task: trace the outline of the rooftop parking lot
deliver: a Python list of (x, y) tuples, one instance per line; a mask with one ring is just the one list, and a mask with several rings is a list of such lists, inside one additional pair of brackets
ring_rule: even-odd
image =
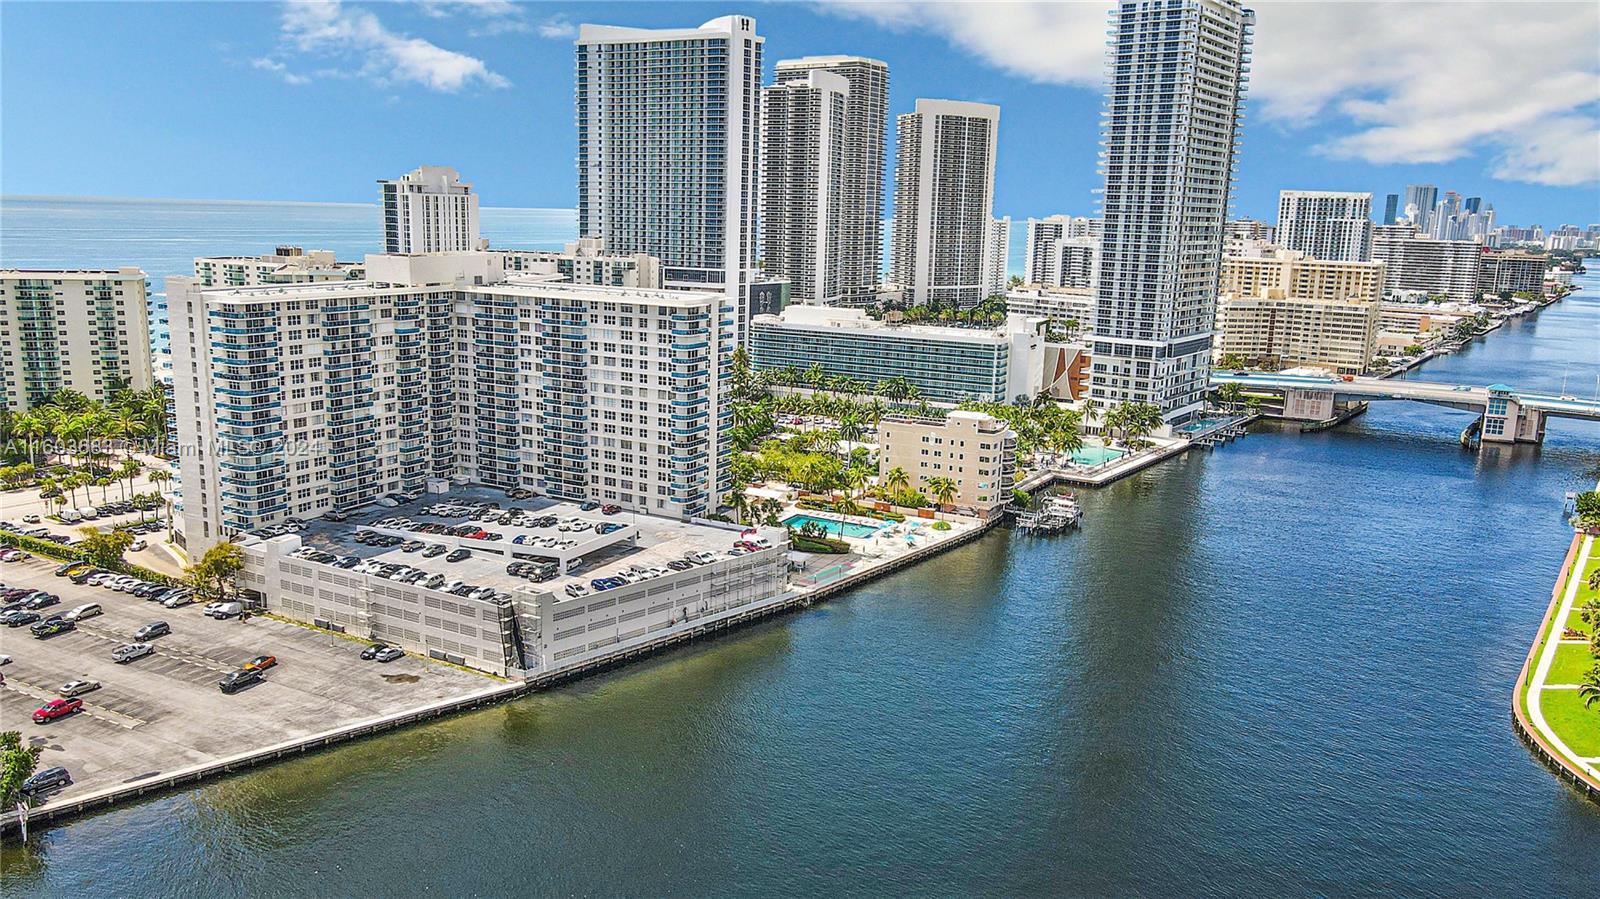
[[(364, 645), (265, 617), (219, 621), (204, 615), (200, 604), (170, 610), (126, 593), (77, 584), (53, 575), (54, 561), (32, 560), (0, 564), (0, 583), (39, 588), (61, 597), (41, 614), (60, 614), (86, 602), (99, 604), (105, 613), (84, 620), (76, 629), (43, 639), (34, 638), (27, 627), (0, 628), (0, 652), (13, 660), (0, 668), (0, 720), (5, 728), (20, 730), (26, 743), (44, 748), (38, 767), (65, 766), (74, 782), (55, 796), (71, 797), (378, 717), (469, 694), (494, 685), (482, 676), (410, 656), (387, 664), (358, 658)], [(44, 724), (33, 723), (32, 714), (70, 680), (98, 681), (102, 686), (82, 695), (82, 710)], [(124, 665), (113, 662), (112, 651), (133, 641), (134, 631), (158, 619), (170, 623), (171, 634), (150, 639), (154, 652)], [(275, 656), (276, 664), (265, 670), (264, 681), (226, 696), (217, 681), (246, 661), (261, 655)]]
[[(615, 575), (629, 568), (667, 570), (669, 565), (694, 555), (725, 558), (740, 538), (739, 530), (622, 511), (607, 515), (602, 507), (584, 508), (578, 504), (537, 498), (512, 501), (496, 490), (467, 488), (436, 496), (431, 495), (399, 507), (365, 510), (340, 523), (322, 519), (309, 522), (297, 536), (305, 549), (338, 558), (337, 562), (322, 556), (313, 560), (350, 568), (367, 561), (405, 567), (427, 576), (419, 583), (460, 583), (502, 593), (532, 589), (566, 598), (569, 585), (579, 585), (587, 593), (593, 580)], [(546, 570), (512, 574), (507, 567), (522, 561), (529, 569), (542, 560), (555, 564)], [(388, 538), (363, 542), (366, 533)], [(480, 537), (450, 532), (466, 529)], [(451, 554), (460, 549), (469, 553), (463, 558)]]

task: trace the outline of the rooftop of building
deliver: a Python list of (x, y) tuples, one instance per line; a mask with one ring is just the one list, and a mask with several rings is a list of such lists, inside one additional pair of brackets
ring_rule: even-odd
[(777, 315), (764, 314), (752, 317), (752, 323), (771, 324), (816, 329), (833, 329), (851, 331), (874, 331), (913, 336), (924, 336), (946, 340), (977, 342), (990, 342), (1007, 339), (1019, 332), (1039, 332), (1047, 320), (1043, 317), (1009, 314), (1004, 323), (995, 327), (963, 327), (905, 323), (870, 317), (865, 309), (832, 306), (790, 305)]
[[(689, 553), (707, 552), (724, 559), (744, 530), (736, 525), (655, 517), (628, 511), (607, 515), (598, 509), (584, 510), (580, 504), (540, 497), (511, 501), (502, 490), (480, 486), (453, 486), (445, 493), (430, 493), (396, 508), (372, 507), (353, 512), (345, 522), (312, 519), (300, 533), (265, 539), (300, 542), (301, 546), (335, 555), (407, 566), (468, 584), (513, 594), (550, 593), (564, 601), (566, 585), (614, 575), (635, 565), (647, 568), (663, 567)], [(570, 563), (579, 562), (574, 571), (537, 583), (506, 571), (512, 562), (544, 562)], [(401, 520), (424, 525), (473, 525), (501, 537), (498, 541), (410, 530)], [(514, 509), (557, 518), (557, 525), (541, 528), (499, 523), (497, 517)], [(372, 546), (355, 540), (362, 531), (402, 537), (406, 542), (392, 547)], [(447, 562), (449, 553), (423, 556), (428, 544), (470, 550), (469, 558)], [(533, 544), (536, 538), (572, 540), (574, 546), (556, 549)], [(783, 539), (784, 530), (767, 528), (760, 533), (775, 545)], [(597, 523), (622, 526), (610, 534), (600, 535), (593, 528)], [(586, 530), (573, 530), (568, 522), (580, 520), (590, 525)], [(408, 553), (403, 547), (413, 540), (425, 545)], [(490, 516), (472, 517), (480, 510), (495, 512)]]
[(30, 278), (47, 276), (53, 279), (94, 280), (112, 278), (146, 278), (146, 273), (138, 267), (122, 267), (115, 269), (30, 269), (16, 268), (0, 269), (0, 278)]

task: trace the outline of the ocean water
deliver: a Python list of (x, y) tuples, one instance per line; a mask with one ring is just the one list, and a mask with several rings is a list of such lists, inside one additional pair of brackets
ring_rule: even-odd
[[(815, 608), (530, 698), (319, 753), (53, 827), (0, 855), (0, 889), (7, 897), (433, 895), (988, 895), (1600, 895), (1600, 807), (1573, 794), (1530, 756), (1509, 727), (1512, 684), (1535, 633), (1569, 537), (1560, 497), (1600, 480), (1600, 425), (1555, 420), (1545, 445), (1461, 450), (1462, 412), (1384, 402), (1347, 427), (1314, 434), (1270, 427), (1214, 451), (1197, 451), (1083, 497), (1084, 528), (1067, 536), (1033, 539), (1005, 530)], [(1591, 395), (1600, 376), (1600, 277), (1587, 277), (1582, 292), (1409, 376)], [(205, 252), (255, 252), (280, 239), (350, 250), (369, 245), (371, 213), (293, 209), (277, 220), (262, 212), (229, 213), (245, 247), (206, 238)], [(146, 214), (79, 246), (121, 246), (135, 265), (177, 257), (169, 212), (156, 240), (144, 241)], [(70, 264), (115, 264), (90, 253)]]

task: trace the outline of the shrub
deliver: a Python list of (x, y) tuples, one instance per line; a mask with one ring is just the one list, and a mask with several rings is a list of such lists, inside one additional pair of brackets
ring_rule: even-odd
[(932, 529), (938, 531), (949, 531), (952, 527), (948, 521), (939, 520), (934, 522), (931, 526)]

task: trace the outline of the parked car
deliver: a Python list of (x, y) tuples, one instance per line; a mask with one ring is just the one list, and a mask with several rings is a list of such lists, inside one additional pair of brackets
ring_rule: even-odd
[(16, 562), (25, 560), (32, 557), (29, 554), (18, 549), (4, 549), (0, 551), (0, 562)]
[(342, 522), (347, 520), (349, 516), (344, 512), (336, 510), (330, 510), (322, 516), (324, 519), (335, 522)]
[(385, 663), (404, 658), (405, 654), (403, 650), (392, 646), (385, 646), (373, 655), (373, 659), (381, 663)]
[(29, 524), (38, 524), (42, 521), (39, 515), (30, 513), (31, 514), (25, 514), (22, 518), (22, 522)]
[(600, 508), (600, 503), (593, 501), (586, 501), (581, 503), (579, 507), (581, 511), (592, 511)]
[(136, 538), (129, 544), (129, 550), (137, 552), (146, 549), (148, 545), (146, 541), (142, 538)]
[(31, 798), (40, 796), (48, 792), (71, 784), (72, 780), (67, 768), (56, 766), (39, 771), (24, 781), (20, 788), (22, 794)]
[(111, 653), (115, 663), (124, 664), (153, 653), (153, 645), (146, 642), (140, 642), (120, 646)]
[(245, 662), (241, 667), (243, 669), (251, 669), (264, 670), (274, 667), (277, 663), (276, 657), (271, 655), (260, 655)]
[(466, 559), (471, 556), (471, 551), (466, 549), (456, 549), (448, 554), (444, 559), (448, 562), (458, 562)]
[(84, 562), (78, 561), (76, 562), (68, 562), (57, 566), (54, 571), (54, 575), (58, 577), (65, 577), (78, 572), (92, 568), (91, 564)]
[(375, 658), (378, 652), (386, 650), (389, 648), (386, 644), (380, 643), (376, 643), (364, 648), (360, 653), (361, 660), (371, 660)]
[(87, 618), (97, 616), (103, 614), (103, 609), (99, 604), (93, 603), (88, 603), (76, 607), (64, 613), (63, 617), (68, 620), (75, 622), (79, 622)]
[(37, 612), (18, 608), (0, 614), (0, 623), (12, 628), (28, 625), (39, 621), (41, 617)]
[(231, 694), (251, 685), (265, 681), (264, 675), (257, 669), (241, 669), (227, 673), (218, 683), (219, 689), (225, 694)]
[(171, 609), (179, 608), (193, 603), (194, 601), (192, 594), (185, 592), (180, 592), (162, 601), (162, 605), (166, 608)]
[(32, 595), (27, 601), (24, 608), (35, 611), (60, 603), (59, 597), (53, 594), (48, 594), (41, 591)]
[(101, 688), (100, 682), (86, 679), (75, 679), (62, 685), (57, 692), (63, 697), (69, 698), (79, 696)]
[(41, 724), (61, 718), (82, 710), (83, 703), (81, 699), (72, 698), (70, 699), (53, 699), (46, 702), (32, 714), (32, 720), (36, 723)]
[(170, 626), (166, 621), (157, 620), (139, 628), (134, 634), (135, 642), (145, 642), (156, 637), (168, 635), (172, 632)]
[(613, 515), (618, 513), (622, 510), (620, 506), (615, 504), (605, 504), (600, 511), (606, 515)]
[(45, 639), (75, 629), (75, 623), (58, 616), (54, 616), (31, 625), (30, 632), (36, 639)]

